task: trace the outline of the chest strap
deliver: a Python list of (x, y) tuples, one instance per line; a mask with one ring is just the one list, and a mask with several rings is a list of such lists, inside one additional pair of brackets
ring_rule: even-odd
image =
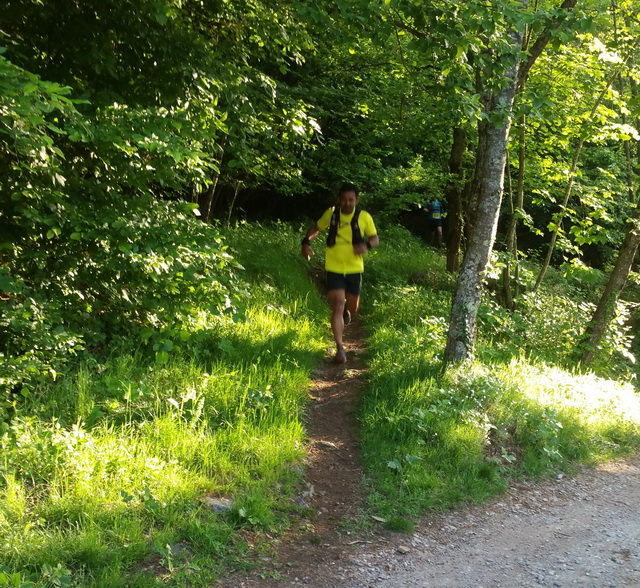
[[(336, 206), (332, 214), (327, 239), (327, 246), (330, 247), (335, 246), (338, 229), (340, 217), (340, 207)], [(352, 238), (352, 244), (359, 244), (364, 242), (358, 222), (360, 211), (356, 209), (351, 220)]]

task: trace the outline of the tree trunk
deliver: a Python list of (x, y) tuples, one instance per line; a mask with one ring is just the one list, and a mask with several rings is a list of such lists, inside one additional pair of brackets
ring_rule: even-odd
[(236, 182), (234, 193), (233, 197), (229, 207), (227, 220), (226, 225), (227, 229), (229, 227), (233, 210), (240, 188), (244, 182), (243, 180), (238, 179)]
[(585, 348), (580, 358), (580, 362), (586, 365), (592, 362), (598, 345), (611, 321), (619, 295), (627, 281), (640, 241), (640, 214), (636, 212), (633, 224), (630, 228), (621, 247), (618, 258), (595, 312), (587, 328), (583, 339)]
[[(509, 226), (506, 237), (506, 242), (507, 254), (512, 256), (517, 264), (517, 247), (515, 244), (515, 210), (510, 169), (510, 159), (507, 150), (505, 176), (508, 189), (507, 188), (509, 207)], [(502, 285), (503, 291), (504, 304), (507, 309), (511, 311), (514, 309), (514, 305), (511, 284), (511, 266), (509, 257), (507, 256), (504, 268), (502, 273), (503, 281)]]
[(216, 173), (210, 185), (207, 190), (202, 196), (200, 200), (199, 206), (201, 210), (201, 220), (205, 223), (209, 221), (210, 214), (213, 207), (212, 206), (214, 194), (217, 186), (220, 174)]
[(464, 179), (463, 158), (466, 147), (466, 135), (464, 129), (456, 126), (453, 130), (453, 142), (448, 164), (450, 172), (454, 178), (451, 182), (446, 192), (448, 237), (447, 238), (447, 272), (456, 273), (460, 267), (460, 251), (462, 236), (462, 192)]
[(204, 223), (208, 222), (212, 211), (215, 205), (215, 195), (220, 176), (220, 170), (226, 147), (227, 141), (225, 136), (220, 146), (220, 153), (215, 165), (215, 172), (210, 185), (205, 193), (200, 195), (199, 204), (201, 215), (201, 219)]
[[(521, 121), (519, 152), (517, 195), (517, 201), (516, 208), (519, 214), (523, 214), (524, 210), (524, 185), (526, 165), (526, 118), (523, 114)], [(517, 242), (517, 216), (515, 216), (513, 226), (513, 239), (515, 267), (515, 288), (514, 297), (518, 297), (520, 293), (519, 271), (520, 267), (518, 255)]]
[[(478, 153), (474, 180), (475, 198), (474, 225), (471, 232), (471, 237), (461, 267), (452, 305), (451, 318), (444, 358), (446, 362), (461, 361), (471, 356), (475, 342), (477, 313), (486, 269), (495, 239), (502, 196), (507, 146), (520, 59), (514, 56), (512, 66), (504, 74), (504, 85), (499, 92), (486, 94), (483, 98), (483, 109), (488, 118), (479, 123)], [(522, 43), (522, 33), (515, 30), (511, 34), (512, 47), (520, 48)], [(500, 124), (492, 124), (491, 120), (498, 115), (501, 119)]]
[(515, 206), (511, 200), (511, 216), (506, 239), (507, 249), (510, 254), (514, 264), (514, 276), (515, 286), (512, 290), (511, 283), (511, 265), (508, 259), (505, 269), (504, 292), (507, 309), (514, 310), (514, 305), (513, 300), (518, 297), (520, 292), (519, 279), (519, 261), (517, 240), (518, 212), (523, 210), (524, 206), (524, 181), (526, 161), (526, 117), (522, 115), (519, 121), (518, 177), (517, 179), (516, 196), (517, 198)]

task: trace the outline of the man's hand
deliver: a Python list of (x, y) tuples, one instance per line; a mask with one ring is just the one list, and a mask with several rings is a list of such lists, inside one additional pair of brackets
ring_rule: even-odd
[(361, 243), (353, 245), (353, 248), (354, 254), (358, 255), (362, 255), (366, 253), (369, 249), (366, 244), (367, 243)]
[(354, 254), (358, 255), (362, 255), (371, 249), (375, 248), (379, 243), (379, 239), (377, 235), (372, 235), (366, 240), (362, 243), (353, 245)]
[(309, 244), (305, 243), (303, 243), (301, 249), (301, 253), (304, 258), (309, 262), (311, 258), (314, 254)]

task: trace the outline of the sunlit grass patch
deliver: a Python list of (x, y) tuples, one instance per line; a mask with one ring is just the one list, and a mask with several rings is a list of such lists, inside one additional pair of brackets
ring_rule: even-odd
[(508, 416), (507, 420), (517, 425), (516, 434), (537, 439), (533, 446), (539, 446), (551, 461), (556, 460), (562, 462), (564, 458), (594, 461), (608, 458), (640, 447), (640, 396), (631, 384), (603, 378), (590, 374), (572, 373), (553, 366), (533, 365), (522, 361), (514, 362), (497, 370), (505, 385), (503, 409)]
[[(241, 564), (245, 544), (235, 529), (248, 528), (272, 532), (286, 524), (287, 513), (294, 508), (289, 499), (300, 478), (305, 442), (302, 420), (306, 404), (309, 374), (326, 347), (328, 333), (326, 305), (292, 252), (298, 250), (299, 238), (288, 226), (277, 230), (239, 228), (235, 238), (250, 245), (239, 257), (256, 265), (263, 259), (265, 266), (246, 275), (243, 316), (225, 316), (206, 329), (176, 335), (174, 342), (163, 346), (163, 357), (140, 344), (114, 349), (103, 365), (91, 362), (20, 406), (0, 438), (0, 564), (39, 581), (53, 574), (85, 586), (212, 585), (225, 566)], [(208, 501), (217, 497), (230, 500), (228, 512), (214, 512)]]
[[(603, 374), (629, 374), (622, 361), (616, 363), (617, 349), (624, 347), (626, 333), (612, 332), (607, 365), (602, 362), (596, 375), (566, 368), (574, 362), (575, 343), (589, 315), (592, 306), (571, 297), (571, 292), (561, 290), (561, 282), (519, 300), (515, 313), (500, 306), (496, 292), (486, 291), (478, 315), (477, 360), (445, 369), (441, 359), (447, 336), (450, 291), (430, 285), (407, 282), (375, 282), (365, 303), (369, 338), (369, 389), (364, 398), (361, 413), (363, 457), (371, 490), (370, 507), (383, 516), (418, 516), (427, 510), (449, 508), (459, 502), (482, 501), (504, 489), (512, 477), (543, 476), (628, 453), (640, 447), (640, 415), (638, 390), (627, 380), (608, 378)], [(444, 256), (431, 252), (428, 263), (423, 256), (425, 247), (413, 239), (388, 244), (387, 259), (418, 260), (428, 269), (441, 266)], [(412, 275), (408, 267), (403, 267), (404, 276)]]
[[(299, 417), (304, 405), (306, 377), (293, 367), (276, 360), (257, 369), (252, 365), (223, 371), (197, 375), (192, 364), (177, 361), (163, 368), (166, 372), (161, 379), (151, 376), (146, 384), (154, 401), (143, 412), (132, 410), (126, 422), (115, 427), (107, 422), (87, 430), (80, 424), (66, 429), (57, 420), (15, 419), (5, 442), (5, 469), (15, 473), (5, 477), (0, 544), (11, 543), (20, 547), (4, 551), (3, 562), (21, 568), (40, 562), (73, 564), (79, 561), (93, 569), (114, 565), (114, 559), (92, 555), (81, 538), (87, 536), (101, 550), (124, 550), (124, 545), (114, 540), (123, 517), (138, 522), (136, 532), (127, 535), (138, 556), (149, 549), (147, 535), (152, 527), (154, 536), (169, 525), (170, 513), (202, 510), (201, 498), (207, 494), (229, 496), (237, 500), (236, 523), (268, 528), (274, 526), (282, 515), (277, 487), (286, 482), (292, 485), (298, 476), (291, 467), (302, 460), (305, 434)], [(41, 522), (26, 534), (18, 532), (19, 525), (34, 518)], [(189, 386), (171, 386), (171, 371), (176, 370), (176, 380)], [(186, 400), (182, 393), (191, 390)]]
[(379, 511), (417, 515), (426, 508), (447, 508), (457, 501), (480, 501), (502, 490), (510, 477), (526, 475), (543, 475), (574, 468), (577, 463), (590, 463), (624, 454), (640, 447), (640, 397), (631, 385), (588, 375), (576, 375), (555, 367), (515, 360), (507, 365), (486, 365), (470, 363), (448, 371), (446, 375), (408, 381), (395, 371), (393, 362), (377, 364), (383, 386), (373, 385), (363, 405), (363, 453), (378, 497), (372, 506)]

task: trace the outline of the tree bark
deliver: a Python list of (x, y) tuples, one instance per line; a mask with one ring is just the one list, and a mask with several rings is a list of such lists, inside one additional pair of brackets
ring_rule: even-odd
[(518, 217), (517, 213), (523, 210), (524, 206), (524, 181), (526, 162), (526, 117), (521, 115), (519, 123), (518, 173), (516, 191), (516, 201), (515, 205), (511, 201), (511, 216), (506, 239), (507, 249), (511, 256), (514, 266), (514, 279), (515, 285), (512, 289), (511, 282), (511, 266), (509, 258), (505, 268), (505, 285), (504, 283), (506, 307), (511, 310), (515, 309), (513, 300), (518, 297), (520, 293), (519, 276), (519, 262), (517, 236)]
[(446, 192), (448, 233), (447, 244), (447, 272), (456, 273), (460, 267), (460, 250), (462, 238), (462, 193), (464, 178), (463, 158), (467, 143), (464, 129), (456, 126), (453, 130), (453, 142), (448, 164), (450, 172), (453, 178)]
[[(446, 362), (460, 362), (472, 354), (475, 342), (477, 313), (486, 269), (495, 239), (502, 197), (507, 146), (520, 59), (515, 55), (511, 66), (505, 71), (503, 88), (496, 93), (488, 92), (483, 96), (483, 109), (488, 118), (479, 123), (478, 150), (474, 182), (475, 196), (474, 225), (471, 232), (471, 237), (461, 267), (452, 305), (450, 324), (444, 358)], [(519, 49), (522, 44), (522, 33), (514, 29), (511, 33), (511, 45)], [(498, 114), (502, 121), (496, 125), (490, 121)]]
[(215, 197), (216, 190), (220, 177), (220, 170), (226, 147), (227, 141), (226, 136), (221, 143), (219, 156), (216, 162), (216, 170), (212, 179), (211, 183), (205, 193), (200, 195), (199, 202), (201, 215), (201, 219), (204, 223), (208, 222), (212, 211), (215, 205)]
[[(506, 243), (507, 253), (512, 256), (517, 265), (517, 250), (515, 230), (516, 225), (515, 210), (511, 178), (509, 157), (507, 151), (505, 176), (508, 189), (509, 215), (509, 224), (506, 236)], [(502, 272), (503, 280), (502, 286), (503, 288), (503, 295), (505, 307), (513, 312), (514, 306), (513, 295), (511, 285), (511, 265), (508, 255)]]
[(227, 229), (229, 227), (233, 210), (239, 191), (241, 187), (244, 182), (243, 180), (238, 179), (235, 186), (234, 193), (232, 200), (229, 207), (226, 225)]
[(201, 211), (201, 220), (206, 223), (208, 222), (212, 208), (213, 199), (220, 175), (219, 173), (216, 173), (212, 180), (212, 181), (205, 193), (202, 196), (201, 200), (199, 204)]
[(584, 350), (580, 358), (580, 362), (586, 365), (590, 364), (593, 360), (597, 347), (610, 323), (614, 313), (617, 300), (628, 278), (640, 241), (640, 215), (637, 210), (633, 223), (626, 235), (608, 282), (593, 316), (585, 332), (584, 339)]

